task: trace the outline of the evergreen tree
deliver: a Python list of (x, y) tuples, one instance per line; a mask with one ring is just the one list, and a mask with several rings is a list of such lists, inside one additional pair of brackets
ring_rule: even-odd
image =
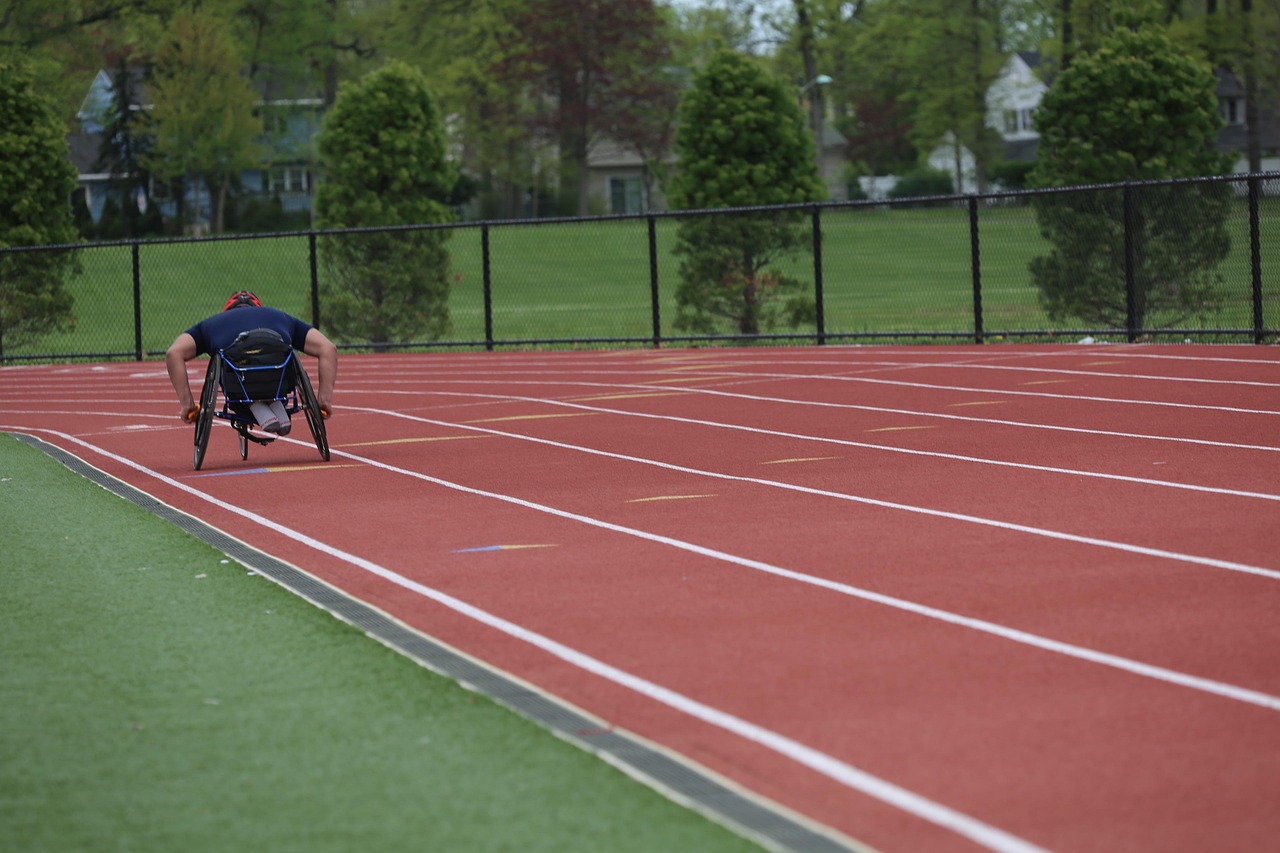
[(145, 189), (148, 183), (148, 175), (142, 163), (149, 153), (150, 139), (143, 131), (141, 115), (136, 106), (135, 83), (126, 59), (122, 57), (116, 68), (114, 91), (107, 113), (97, 160), (95, 166), (97, 171), (108, 175), (112, 190), (118, 202), (121, 225), (120, 234), (100, 234), (104, 239), (134, 238), (144, 233), (143, 216), (137, 201), (139, 189)]
[[(437, 106), (421, 74), (403, 62), (392, 62), (354, 85), (343, 87), (317, 141), (325, 174), (314, 201), (318, 227), (332, 229), (445, 223), (454, 218), (445, 203), (456, 185), (457, 171), (447, 162), (444, 130)], [(378, 344), (437, 338), (448, 331), (449, 258), (445, 246), (450, 233), (446, 228), (328, 235), (324, 241), (325, 278), (322, 283), (322, 312), (329, 330), (340, 338)]]
[[(0, 248), (68, 244), (78, 239), (71, 201), (77, 180), (62, 126), (50, 105), (35, 95), (29, 73), (10, 62), (0, 62)], [(44, 334), (68, 328), (73, 324), (73, 296), (64, 288), (64, 279), (78, 269), (73, 250), (0, 253), (0, 354), (31, 344)]]
[[(814, 161), (814, 144), (793, 91), (767, 76), (753, 61), (727, 50), (714, 55), (681, 100), (676, 141), (681, 167), (669, 186), (670, 203), (677, 209), (722, 208), (796, 203), (819, 200), (823, 192)], [(680, 220), (675, 253), (681, 257), (675, 328), (710, 334), (728, 320), (739, 334), (756, 334), (786, 321), (793, 326), (813, 315), (813, 299), (801, 293), (801, 282), (778, 271), (777, 264), (802, 252), (809, 237), (802, 212), (789, 213), (704, 215)]]
[[(1034, 259), (1029, 269), (1051, 319), (1075, 318), (1107, 326), (1144, 328), (1178, 322), (1214, 308), (1219, 302), (1216, 267), (1227, 255), (1230, 245), (1225, 225), (1229, 188), (1221, 183), (1195, 186), (1135, 187), (1125, 191), (1064, 192), (1036, 197), (1035, 205), (1041, 231), (1054, 247), (1047, 256)], [(1118, 26), (1093, 53), (1077, 55), (1068, 69), (1058, 77), (1036, 113), (1041, 136), (1038, 162), (1028, 178), (1034, 187), (1051, 187), (1213, 175), (1223, 173), (1227, 162), (1214, 148), (1219, 123), (1213, 74), (1152, 25)]]

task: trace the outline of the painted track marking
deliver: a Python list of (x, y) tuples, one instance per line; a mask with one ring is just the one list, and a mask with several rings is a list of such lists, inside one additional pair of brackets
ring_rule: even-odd
[[(945, 413), (841, 403), (793, 399), (738, 393), (706, 388), (679, 388), (680, 392), (747, 400), (824, 408), (875, 412), (1034, 429), (1040, 429), (1080, 434), (1162, 441), (1195, 445), (1273, 452), (1280, 452), (1280, 446), (1253, 445), (1183, 437), (1133, 433), (969, 416)], [(547, 385), (561, 387), (568, 385), (615, 388), (620, 387), (649, 387), (644, 385), (617, 385), (572, 380), (556, 381), (431, 379), (433, 384), (460, 384), (471, 386), (486, 384), (505, 385)], [(398, 391), (382, 388), (368, 393), (419, 395), (423, 391)], [(455, 392), (459, 396), (468, 396), (462, 392)], [(442, 391), (429, 393), (448, 394)]]
[[(552, 399), (507, 395), (466, 394), (462, 392), (433, 391), (424, 393), (435, 395), (507, 399), (522, 402), (539, 402), (545, 405), (589, 409), (594, 412), (720, 428), (770, 436), (916, 456), (1090, 478), (1128, 482), (1136, 484), (1275, 501), (1280, 501), (1280, 494), (1254, 492), (1124, 475), (1047, 466), (878, 444), (774, 430), (700, 419), (583, 405), (579, 403)], [(456, 423), (428, 420), (428, 423), (468, 428), (477, 421)], [(379, 412), (383, 414), (399, 414), (387, 410), (353, 407), (347, 407), (358, 411)], [(932, 428), (926, 426), (885, 428), (891, 430)], [(517, 434), (498, 433), (505, 436)]]

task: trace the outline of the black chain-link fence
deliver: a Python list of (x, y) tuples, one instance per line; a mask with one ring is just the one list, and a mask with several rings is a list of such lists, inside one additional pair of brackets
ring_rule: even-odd
[(229, 293), (250, 288), (269, 304), (308, 320), (348, 349), (640, 346), (758, 342), (1143, 340), (1265, 342), (1277, 340), (1280, 315), (1280, 172), (1215, 178), (978, 195), (572, 219), (475, 222), (448, 225), (0, 249), (0, 362), (157, 358), (180, 331), (219, 309)]

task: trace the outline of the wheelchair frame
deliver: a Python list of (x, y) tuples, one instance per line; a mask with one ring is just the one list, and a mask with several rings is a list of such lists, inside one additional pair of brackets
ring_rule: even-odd
[[(249, 442), (266, 446), (275, 441), (275, 437), (263, 437), (248, 432), (258, 421), (250, 414), (241, 414), (232, 407), (240, 405), (247, 407), (252, 400), (245, 394), (234, 396), (223, 385), (224, 374), (228, 372), (243, 392), (248, 374), (257, 371), (279, 371), (278, 389), (285, 385), (285, 370), (293, 371), (293, 389), (272, 398), (282, 402), (291, 416), (300, 411), (304, 413), (316, 447), (325, 462), (331, 460), (323, 414), (307, 373), (291, 349), (282, 362), (272, 365), (237, 367), (220, 350), (210, 357), (202, 390), (195, 427), (193, 468), (200, 471), (204, 459), (214, 419), (227, 420), (238, 433), (241, 460), (247, 459)], [(223, 399), (222, 406), (218, 406), (219, 390)]]

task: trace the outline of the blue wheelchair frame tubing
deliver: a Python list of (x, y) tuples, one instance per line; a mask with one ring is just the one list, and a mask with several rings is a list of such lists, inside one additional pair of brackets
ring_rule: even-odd
[[(216, 416), (233, 422), (251, 424), (256, 422), (251, 415), (247, 418), (228, 408), (233, 404), (247, 405), (255, 400), (278, 400), (286, 403), (286, 409), (291, 416), (300, 410), (296, 395), (296, 384), (291, 391), (280, 392), (289, 379), (288, 371), (295, 356), (292, 348), (285, 356), (283, 361), (277, 364), (242, 367), (234, 365), (220, 349), (216, 355), (221, 360), (224, 367), (221, 390), (224, 398), (224, 404), (219, 411), (214, 412)], [(278, 371), (279, 375), (275, 395), (271, 397), (250, 397), (245, 386), (248, 374), (258, 371)], [(239, 387), (239, 395), (233, 394), (232, 383)]]

